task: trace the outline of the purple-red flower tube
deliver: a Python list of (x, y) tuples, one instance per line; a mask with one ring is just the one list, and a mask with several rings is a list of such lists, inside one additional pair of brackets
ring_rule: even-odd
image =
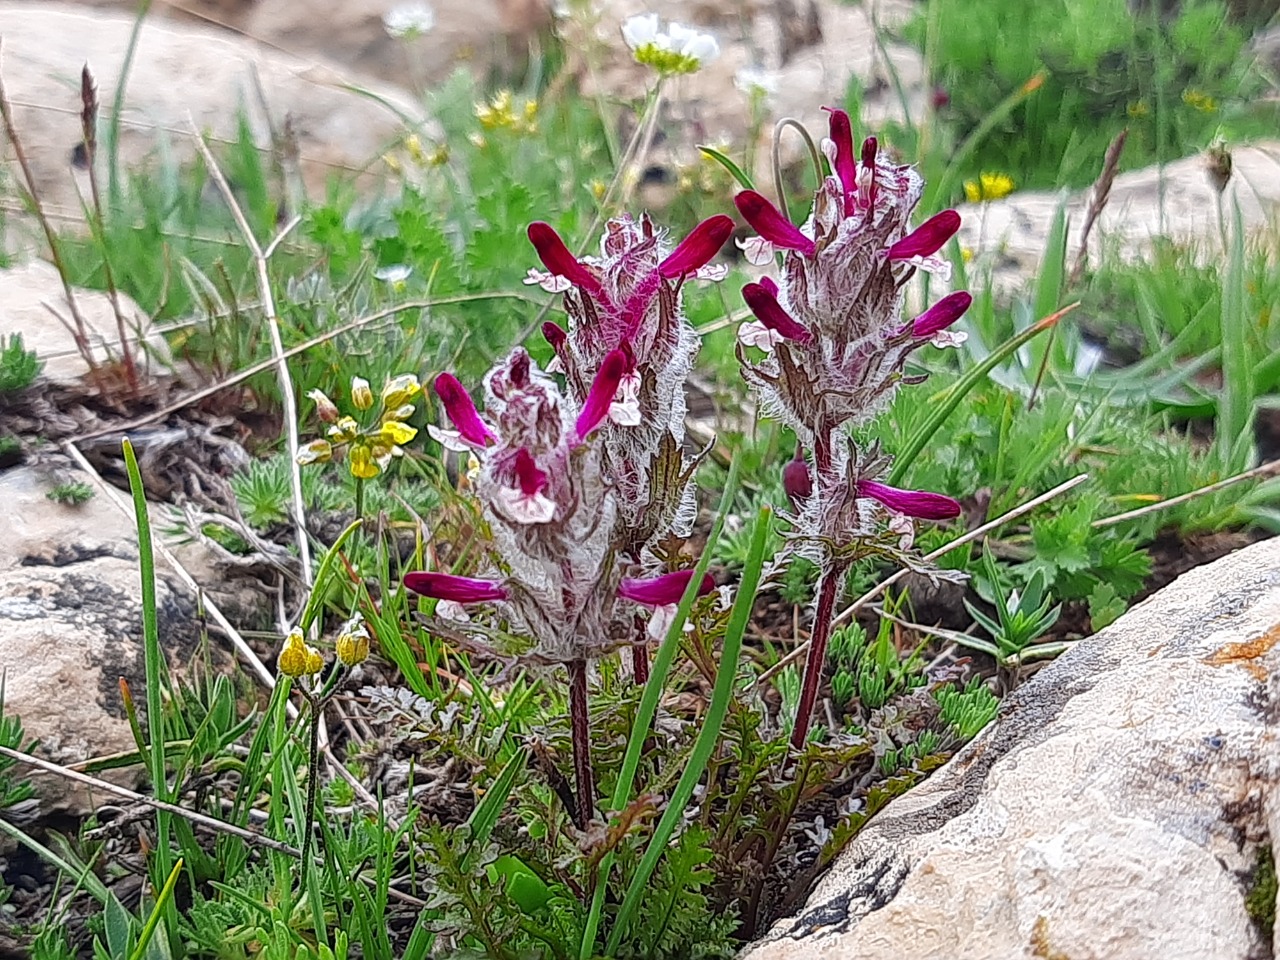
[(972, 297), (968, 292), (958, 291), (950, 294), (940, 300), (912, 321), (910, 328), (913, 336), (919, 338), (928, 338), (950, 326), (968, 310), (972, 302)]
[(434, 390), (444, 406), (445, 412), (463, 439), (476, 446), (482, 447), (497, 440), (496, 436), (481, 419), (469, 394), (454, 375), (446, 372), (439, 375), (434, 382)]
[(927, 220), (914, 231), (892, 245), (887, 253), (889, 260), (902, 260), (917, 257), (927, 257), (937, 252), (959, 229), (961, 222), (960, 216), (956, 210), (944, 210)]
[(554, 229), (548, 223), (537, 221), (530, 224), (527, 229), (527, 235), (547, 270), (554, 275), (561, 276), (603, 300), (603, 291), (598, 281), (585, 266), (574, 256)]
[(412, 592), (435, 599), (467, 604), (507, 599), (507, 592), (501, 585), (493, 581), (435, 572), (412, 572), (404, 576), (404, 586)]
[(857, 495), (876, 500), (891, 511), (920, 519), (935, 520), (946, 520), (959, 516), (962, 508), (959, 502), (945, 495), (926, 491), (902, 490), (873, 480), (859, 480), (857, 484)]
[(734, 196), (734, 203), (741, 214), (763, 239), (777, 247), (798, 251), (804, 256), (812, 257), (816, 250), (815, 242), (807, 237), (792, 223), (767, 199), (756, 191), (746, 190)]
[[(682, 570), (647, 579), (622, 579), (618, 591), (619, 596), (637, 603), (654, 607), (678, 604), (695, 572), (691, 570)], [(715, 583), (710, 574), (704, 574), (698, 589), (698, 595), (704, 595), (715, 589)]]
[(744, 300), (757, 318), (765, 327), (775, 331), (784, 338), (805, 343), (811, 342), (813, 337), (809, 330), (789, 315), (778, 302), (774, 293), (761, 283), (748, 283), (742, 289)]
[(627, 373), (628, 361), (626, 353), (619, 348), (610, 352), (605, 358), (592, 384), (585, 402), (576, 422), (576, 428), (579, 439), (585, 440), (607, 417), (623, 376)]
[(697, 271), (711, 261), (734, 231), (734, 220), (726, 215), (718, 214), (699, 223), (681, 243), (659, 265), (658, 270), (663, 279), (678, 279)]

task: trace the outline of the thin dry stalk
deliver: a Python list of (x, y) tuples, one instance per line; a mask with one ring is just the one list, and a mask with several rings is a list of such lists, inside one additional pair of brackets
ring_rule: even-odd
[(34, 176), (17, 130), (3, 78), (3, 39), (0, 37), (0, 118), (23, 175), (32, 210), (41, 226), (50, 249), (50, 256), (59, 275), (74, 323), (69, 329), (81, 354), (92, 372), (97, 370), (97, 364), (89, 338), (86, 324), (77, 304), (57, 238), (38, 193)]
[[(1081, 474), (1061, 484), (1047, 492), (966, 533), (925, 556), (924, 561), (933, 561), (961, 546), (974, 541), (1088, 480), (1089, 474)], [(837, 615), (832, 622), (833, 627), (847, 621), (859, 610), (890, 586), (908, 575), (911, 571), (905, 567), (900, 569), (861, 596)], [(757, 678), (753, 687), (758, 689), (787, 666), (803, 657), (809, 648), (810, 642), (805, 640)]]
[(1177, 496), (1141, 507), (1119, 514), (1095, 520), (1091, 525), (1094, 529), (1101, 529), (1177, 506), (1203, 496), (1211, 494), (1245, 481), (1280, 473), (1280, 460), (1273, 460), (1246, 471)]
[[(313, 584), (310, 543), (306, 527), (306, 509), (297, 457), (299, 452), (298, 417), (296, 400), (281, 335), (268, 268), (268, 259), (252, 230), (242, 210), (209, 148), (191, 120), (191, 132), (208, 170), (220, 190), (255, 261), (259, 291), (259, 297), (268, 326), (283, 404), (289, 460), (294, 524), (304, 586), (308, 591)], [(282, 624), (282, 630), (287, 632), (288, 624)], [(277, 240), (269, 248), (274, 250)]]
[(50, 761), (6, 747), (0, 746), (0, 756), (38, 769), (45, 772), (118, 797), (164, 811), (215, 831), (237, 836), (251, 843), (296, 858), (301, 857), (298, 850), (282, 842), (255, 832), (195, 811), (149, 797), (107, 781), (59, 765)]
[(108, 296), (116, 322), (126, 379), (132, 394), (136, 399), (140, 391), (139, 376), (112, 268), (106, 236), (104, 215), (96, 170), (97, 140), (97, 124), (99, 113), (99, 102), (96, 84), (87, 63), (81, 70), (81, 122), (92, 204), (92, 218), (102, 259), (104, 275)]
[(1107, 204), (1114, 181), (1118, 173), (1119, 162), (1128, 136), (1128, 128), (1124, 128), (1110, 143), (1105, 153), (1102, 171), (1092, 187), (1081, 233), (1077, 255), (1063, 292), (1074, 287), (1081, 278), (1086, 263), (1089, 237), (1094, 226)]

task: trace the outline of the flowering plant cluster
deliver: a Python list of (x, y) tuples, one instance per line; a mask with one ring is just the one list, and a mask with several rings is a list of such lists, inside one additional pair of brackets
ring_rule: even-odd
[(326, 437), (311, 441), (300, 450), (297, 459), (300, 464), (326, 463), (345, 456), (350, 473), (358, 480), (372, 479), (387, 469), (393, 458), (403, 455), (402, 445), (414, 439), (418, 430), (406, 423), (416, 410), (411, 401), (422, 391), (417, 377), (410, 373), (390, 378), (384, 385), (376, 412), (374, 395), (367, 380), (357, 377), (352, 380), (350, 399), (352, 405), (363, 420), (344, 414), (328, 396), (317, 388), (307, 395), (316, 405), (316, 412), (322, 422), (329, 425)]
[[(938, 493), (895, 489), (880, 480), (891, 461), (874, 447), (860, 451), (848, 430), (868, 421), (887, 405), (897, 387), (924, 379), (904, 372), (909, 355), (926, 345), (951, 346), (963, 338), (949, 329), (972, 303), (968, 292), (953, 292), (910, 321), (903, 320), (904, 286), (917, 269), (949, 278), (949, 264), (936, 254), (960, 227), (955, 210), (942, 211), (912, 231), (909, 219), (923, 192), (923, 180), (912, 168), (891, 163), (879, 154), (876, 138), (867, 138), (856, 155), (849, 116), (842, 110), (830, 110), (830, 136), (822, 145), (833, 172), (819, 185), (808, 220), (798, 228), (761, 194), (747, 189), (734, 198), (738, 210), (759, 235), (741, 244), (749, 261), (766, 265), (782, 254), (782, 277), (746, 284), (742, 294), (755, 319), (739, 327), (739, 355), (744, 377), (755, 388), (764, 411), (794, 429), (802, 448), (783, 471), (784, 487), (795, 509), (792, 538), (798, 552), (817, 563), (821, 572), (817, 608), (792, 745), (803, 747), (823, 665), (839, 585), (851, 562), (871, 554), (888, 555), (900, 563), (919, 564), (909, 553), (913, 519), (944, 520), (960, 515), (960, 503)], [(765, 357), (751, 361), (745, 348), (760, 348)]]
[(664, 30), (657, 14), (645, 14), (629, 18), (622, 26), (623, 38), (638, 63), (651, 67), (663, 76), (693, 73), (699, 70), (703, 64), (714, 60), (719, 54), (719, 46), (714, 37), (672, 21)]

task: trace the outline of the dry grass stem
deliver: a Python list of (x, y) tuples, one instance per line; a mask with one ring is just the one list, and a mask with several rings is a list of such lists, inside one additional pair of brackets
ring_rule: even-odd
[(1101, 529), (1177, 506), (1203, 496), (1211, 494), (1239, 483), (1258, 478), (1280, 473), (1280, 460), (1273, 460), (1253, 468), (1222, 480), (1171, 498), (1147, 505), (1119, 514), (1095, 520), (1091, 526), (1095, 529)]
[(1107, 204), (1114, 181), (1118, 173), (1119, 162), (1128, 136), (1128, 128), (1124, 128), (1111, 142), (1105, 153), (1103, 167), (1091, 190), (1079, 242), (1079, 248), (1070, 274), (1064, 288), (1064, 292), (1075, 287), (1082, 275), (1086, 263), (1089, 237), (1094, 226)]

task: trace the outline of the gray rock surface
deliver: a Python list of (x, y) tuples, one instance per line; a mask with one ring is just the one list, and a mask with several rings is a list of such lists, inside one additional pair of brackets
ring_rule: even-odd
[(1272, 538), (1187, 574), (1057, 660), (1005, 701), (999, 719), (923, 785), (891, 803), (844, 852), (798, 916), (783, 921), (743, 955), (751, 960), (838, 958), (845, 960), (963, 960), (1031, 958), (1065, 960), (1238, 960), (1274, 956), (1246, 911), (1245, 898), (1258, 851), (1280, 835), (1280, 750), (1276, 741), (1280, 709), (1280, 540)]
[[(167, 157), (181, 161), (194, 157), (188, 118), (213, 139), (235, 141), (240, 111), (246, 116), (256, 145), (266, 151), (288, 122), (297, 140), (301, 178), (313, 189), (322, 187), (327, 177), (339, 171), (358, 172), (402, 137), (403, 123), (398, 113), (420, 123), (423, 112), (404, 91), (316, 58), (302, 60), (219, 28), (152, 18), (143, 25), (127, 82), (120, 151), (126, 167)], [(55, 216), (80, 219), (80, 196), (88, 196), (86, 173), (72, 166), (72, 152), (81, 140), (79, 81), (81, 66), (88, 62), (97, 81), (105, 115), (113, 101), (134, 20), (129, 12), (43, 1), (36, 3), (0, 2), (0, 36), (4, 36), (4, 79), (40, 194)], [(5, 142), (3, 156), (7, 161), (12, 150)]]
[[(1090, 264), (1097, 265), (1102, 257), (1115, 257), (1128, 263), (1149, 253), (1153, 238), (1165, 237), (1194, 248), (1207, 262), (1222, 257), (1223, 245), (1219, 209), (1229, 226), (1234, 203), (1239, 203), (1246, 230), (1253, 234), (1272, 228), (1280, 211), (1280, 140), (1232, 149), (1233, 174), (1221, 199), (1211, 183), (1206, 156), (1196, 156), (1119, 175), (1113, 185), (1108, 203), (1090, 237)], [(1038, 274), (1056, 209), (1064, 196), (1047, 192), (1017, 191), (1002, 200), (960, 207), (963, 222), (958, 242), (975, 254), (971, 272), (980, 275), (989, 271), (997, 289), (1008, 290), (1033, 280)], [(1078, 248), (1090, 191), (1084, 190), (1065, 198), (1070, 219), (1068, 262), (1072, 262)]]
[[(100, 494), (78, 507), (56, 504), (45, 497), (56, 479), (26, 467), (0, 472), (0, 642), (0, 670), (4, 675), (5, 710), (20, 717), (29, 736), (40, 741), (39, 754), (64, 765), (135, 748), (119, 694), (119, 679), (126, 678), (140, 707), (145, 707), (140, 580), (134, 523)], [(193, 601), (160, 576), (156, 585), (161, 645), (175, 670), (188, 663), (198, 638)], [(60, 779), (35, 775), (41, 812), (62, 811), (81, 816), (93, 808), (85, 792)], [(143, 775), (140, 767), (113, 772), (113, 778), (130, 785)]]
[[(43, 375), (54, 382), (65, 383), (82, 378), (91, 368), (78, 347), (71, 328), (59, 320), (59, 315), (71, 324), (73, 315), (55, 267), (41, 261), (34, 261), (25, 265), (0, 270), (0, 343), (5, 343), (14, 334), (21, 335), (25, 349), (36, 352), (44, 364)], [(95, 364), (122, 360), (117, 319), (107, 293), (73, 288), (73, 297), (85, 325), (86, 338)], [(154, 359), (165, 365), (170, 359), (163, 337), (151, 331), (151, 318), (126, 294), (120, 294), (120, 305), (128, 341), (136, 362), (143, 368)]]

